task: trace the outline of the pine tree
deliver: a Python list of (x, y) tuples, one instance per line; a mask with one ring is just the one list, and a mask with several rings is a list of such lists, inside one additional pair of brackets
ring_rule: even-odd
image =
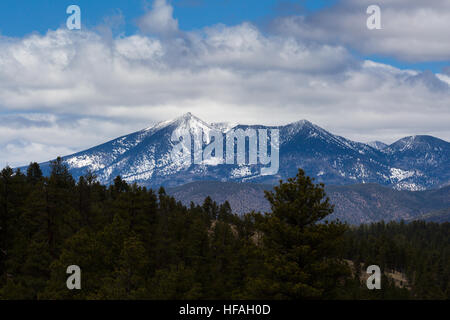
[(342, 242), (346, 226), (338, 222), (329, 223), (322, 221), (325, 217), (332, 213), (333, 209), (325, 195), (323, 185), (315, 185), (309, 177), (308, 178), (300, 168), (296, 177), (288, 179), (286, 183), (280, 182), (279, 186), (275, 187), (274, 192), (266, 192), (266, 197), (270, 203), (273, 211), (260, 218), (260, 227), (263, 234), (263, 247), (265, 259), (263, 277), (258, 277), (249, 283), (249, 288), (257, 298), (282, 299), (321, 298), (333, 297), (335, 292), (341, 285), (341, 281), (350, 275), (347, 267), (337, 256), (337, 250)]
[(33, 184), (33, 185), (42, 179), (43, 176), (42, 171), (38, 163), (34, 162), (31, 162), (27, 169), (27, 182)]

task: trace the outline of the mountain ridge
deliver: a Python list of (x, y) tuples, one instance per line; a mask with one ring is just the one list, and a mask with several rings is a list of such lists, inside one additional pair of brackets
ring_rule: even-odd
[[(232, 125), (224, 123), (209, 124), (189, 112), (177, 118), (161, 122), (142, 130), (116, 138), (104, 143), (62, 158), (75, 178), (85, 174), (90, 170), (96, 175), (101, 183), (110, 184), (116, 176), (120, 175), (124, 180), (151, 187), (167, 186), (171, 187), (195, 181), (209, 180), (218, 181), (251, 182), (275, 185), (279, 180), (294, 176), (299, 168), (303, 168), (307, 174), (326, 184), (343, 185), (358, 183), (376, 183), (402, 190), (422, 190), (450, 185), (450, 143), (431, 136), (417, 136), (405, 137), (382, 149), (333, 134), (307, 120), (302, 120), (281, 126), (245, 125)], [(236, 129), (278, 129), (280, 133), (279, 158), (279, 170), (277, 174), (269, 176), (259, 174), (262, 165), (221, 164), (217, 165), (196, 164), (184, 165), (171, 161), (170, 153), (174, 145), (170, 138), (174, 131), (187, 130), (193, 135), (219, 130), (223, 134)], [(48, 175), (50, 162), (41, 163), (44, 173)], [(204, 144), (196, 146), (201, 149)]]
[[(399, 220), (411, 221), (420, 219), (444, 222), (450, 220), (446, 214), (450, 205), (450, 186), (432, 190), (419, 191), (393, 190), (388, 187), (372, 184), (356, 184), (347, 186), (325, 186), (325, 191), (334, 207), (334, 212), (328, 219), (338, 219), (353, 224), (369, 223), (384, 220), (384, 221)], [(208, 195), (219, 204), (228, 201), (233, 211), (239, 214), (248, 213), (252, 211), (263, 212), (270, 212), (270, 205), (264, 196), (264, 191), (272, 191), (274, 186), (268, 185), (244, 183), (208, 181), (197, 181), (173, 188), (169, 188), (165, 191), (184, 204), (189, 205), (191, 201), (200, 206)]]

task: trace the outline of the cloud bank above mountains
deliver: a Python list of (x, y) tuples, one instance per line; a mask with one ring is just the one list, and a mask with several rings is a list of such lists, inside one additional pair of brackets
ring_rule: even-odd
[[(113, 36), (109, 33), (92, 30), (71, 31), (64, 29), (50, 30), (45, 34), (32, 34), (22, 38), (0, 37), (0, 165), (23, 165), (30, 161), (42, 161), (80, 150), (146, 127), (157, 121), (170, 119), (189, 111), (207, 121), (215, 122), (224, 121), (247, 123), (282, 124), (305, 118), (335, 133), (360, 141), (381, 140), (387, 142), (412, 134), (428, 134), (450, 140), (450, 72), (446, 69), (439, 74), (402, 69), (360, 58), (354, 54), (355, 50), (368, 54), (384, 54), (407, 61), (450, 61), (450, 48), (444, 30), (436, 31), (446, 26), (450, 30), (450, 7), (437, 1), (424, 10), (422, 1), (396, 1), (396, 6), (386, 3), (386, 10), (382, 10), (383, 29), (371, 32), (366, 29), (366, 18), (365, 1), (345, 0), (333, 10), (326, 9), (310, 16), (288, 16), (275, 18), (265, 30), (249, 22), (231, 26), (220, 24), (193, 31), (180, 30), (171, 5), (164, 0), (156, 0), (152, 8), (136, 21), (141, 30), (138, 34)], [(413, 24), (408, 26), (402, 24), (407, 20)]]
[[(298, 39), (345, 45), (362, 53), (372, 55), (384, 55), (410, 62), (437, 61), (450, 61), (450, 43), (448, 39), (448, 31), (450, 27), (450, 2), (446, 0), (427, 1), (419, 0), (380, 0), (376, 1), (370, 0), (340, 0), (336, 5), (320, 11), (316, 14), (308, 16), (292, 16), (275, 19), (272, 24), (272, 28), (280, 34), (294, 36)], [(368, 16), (364, 14), (369, 6), (376, 4), (381, 8), (381, 19), (382, 29), (374, 31), (364, 27)]]

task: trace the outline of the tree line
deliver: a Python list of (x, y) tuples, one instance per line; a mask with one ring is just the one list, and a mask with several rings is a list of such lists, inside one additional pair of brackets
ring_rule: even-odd
[[(282, 182), (266, 195), (272, 210), (265, 214), (253, 212), (240, 216), (233, 213), (228, 202), (219, 205), (207, 197), (202, 205), (185, 206), (168, 195), (162, 187), (157, 191), (129, 183), (118, 177), (108, 187), (99, 183), (94, 174), (89, 173), (75, 181), (59, 157), (51, 163), (51, 174), (46, 178), (37, 163), (30, 163), (26, 173), (7, 167), (0, 172), (0, 299), (366, 299), (449, 299), (449, 223), (440, 224), (420, 222), (406, 224), (402, 222), (378, 223), (353, 227), (339, 221), (327, 221), (327, 216), (333, 212), (333, 207), (326, 195), (322, 184), (317, 184), (300, 169), (297, 176)], [(409, 287), (399, 287), (388, 276), (383, 276), (381, 290), (368, 290), (360, 274), (369, 264), (377, 264), (384, 270), (392, 269), (404, 273), (408, 279)], [(77, 264), (82, 270), (82, 290), (68, 290), (66, 268)]]

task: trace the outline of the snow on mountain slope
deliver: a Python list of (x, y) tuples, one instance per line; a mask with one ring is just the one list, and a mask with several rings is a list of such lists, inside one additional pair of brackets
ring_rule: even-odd
[(369, 145), (371, 147), (380, 151), (385, 149), (388, 145), (380, 141), (370, 141), (372, 142), (368, 142), (367, 145)]
[[(349, 140), (333, 134), (306, 120), (298, 121), (284, 126), (236, 125), (224, 123), (209, 124), (188, 113), (176, 119), (162, 122), (145, 129), (75, 154), (62, 157), (76, 179), (90, 170), (95, 173), (101, 183), (110, 184), (117, 175), (129, 182), (134, 182), (152, 187), (181, 185), (193, 181), (208, 180), (265, 183), (277, 183), (280, 178), (284, 179), (294, 176), (299, 168), (303, 168), (307, 174), (326, 184), (342, 185), (358, 183), (377, 183), (398, 189), (419, 190), (450, 185), (450, 165), (449, 161), (450, 147), (448, 142), (429, 136), (406, 137), (389, 146), (379, 143), (366, 144)], [(280, 133), (279, 171), (276, 175), (264, 176), (260, 174), (261, 165), (214, 164), (196, 164), (173, 161), (171, 154), (174, 144), (171, 140), (172, 133), (189, 131), (192, 137), (201, 137), (201, 133), (208, 134), (213, 130), (225, 133), (233, 129), (278, 129)], [(49, 173), (49, 162), (42, 164), (44, 173)], [(206, 145), (199, 145), (199, 139), (192, 139), (193, 143), (197, 143), (196, 148), (202, 149)]]

